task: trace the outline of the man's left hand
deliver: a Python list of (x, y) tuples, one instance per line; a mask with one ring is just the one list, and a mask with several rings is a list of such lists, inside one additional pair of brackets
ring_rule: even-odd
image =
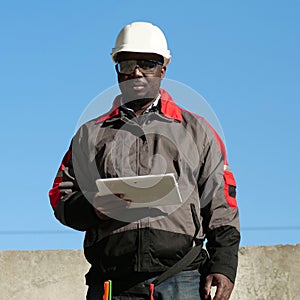
[(216, 286), (217, 288), (216, 293), (213, 299), (214, 300), (229, 300), (231, 294), (233, 289), (234, 285), (230, 279), (224, 275), (217, 273), (213, 273), (215, 274), (210, 274), (206, 277), (206, 281), (204, 289), (205, 289), (205, 299), (211, 299), (210, 296), (211, 286)]

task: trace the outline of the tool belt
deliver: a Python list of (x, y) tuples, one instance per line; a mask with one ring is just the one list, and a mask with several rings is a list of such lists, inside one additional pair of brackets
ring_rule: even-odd
[(178, 273), (182, 271), (187, 267), (199, 256), (201, 261), (201, 264), (199, 268), (200, 273), (202, 274), (205, 268), (205, 266), (208, 260), (208, 254), (206, 250), (202, 248), (202, 244), (192, 248), (184, 257), (171, 267), (160, 275), (148, 285), (143, 283), (139, 283), (130, 288), (125, 291), (121, 291), (121, 295), (125, 295), (148, 296), (150, 300), (154, 300), (154, 292), (155, 286), (157, 286), (166, 280), (172, 277)]

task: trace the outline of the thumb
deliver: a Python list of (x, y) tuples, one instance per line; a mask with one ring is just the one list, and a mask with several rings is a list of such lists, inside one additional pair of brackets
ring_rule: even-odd
[(210, 297), (210, 293), (212, 284), (213, 276), (212, 274), (211, 274), (207, 276), (206, 279), (205, 285), (204, 287), (205, 295), (204, 293), (205, 299), (211, 299)]

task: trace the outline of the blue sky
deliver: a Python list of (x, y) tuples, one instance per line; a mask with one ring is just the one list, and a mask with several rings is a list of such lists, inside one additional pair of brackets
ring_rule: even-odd
[(299, 243), (300, 226), (299, 175), (300, 162), (298, 158), (300, 145), (299, 131), (300, 85), (300, 2), (295, 0), (285, 1), (237, 1), (151, 1), (32, 1), (8, 1), (0, 3), (0, 21), (1, 139), (1, 171), (0, 250), (17, 249), (82, 249), (83, 234), (62, 226), (54, 217), (48, 198), (48, 192), (61, 160), (68, 146), (82, 112), (92, 99), (105, 90), (116, 84), (116, 75), (109, 55), (117, 34), (124, 25), (133, 21), (149, 21), (161, 27), (167, 36), (173, 59), (167, 71), (167, 78), (187, 85), (203, 96), (209, 103), (218, 117), (224, 132), (230, 164), (237, 181), (242, 233), (242, 245), (267, 245)]

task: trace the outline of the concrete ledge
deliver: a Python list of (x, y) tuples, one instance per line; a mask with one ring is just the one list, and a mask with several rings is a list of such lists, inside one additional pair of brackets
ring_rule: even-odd
[(51, 250), (49, 251), (6, 251), (0, 252), (0, 299), (7, 300), (23, 300), (27, 299), (34, 300), (58, 300), (62, 299), (67, 300), (85, 299), (86, 290), (84, 274), (88, 271), (89, 266), (84, 257), (82, 251), (76, 250)]
[(238, 300), (250, 299), (261, 300), (300, 300), (300, 282), (299, 278), (300, 270), (300, 244), (295, 245), (286, 245), (258, 247), (241, 247), (239, 253), (239, 264), (237, 280), (235, 289), (231, 299)]
[[(48, 300), (59, 299), (70, 300), (85, 299), (86, 290), (84, 274), (88, 271), (89, 267), (88, 263), (84, 260), (83, 252), (79, 250), (52, 250), (48, 251), (0, 251), (0, 299), (7, 300), (22, 300), (26, 299), (35, 300)], [(234, 292), (231, 298), (233, 300), (276, 300), (300, 300), (300, 283), (299, 279), (300, 269), (300, 244), (296, 245), (284, 245), (265, 247), (240, 247), (238, 276)]]

